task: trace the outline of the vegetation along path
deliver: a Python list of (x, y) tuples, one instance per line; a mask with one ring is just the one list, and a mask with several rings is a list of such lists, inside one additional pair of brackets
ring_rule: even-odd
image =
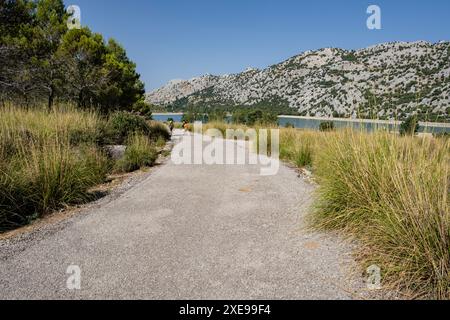
[[(200, 299), (346, 299), (361, 298), (367, 294), (364, 279), (352, 271), (357, 269), (351, 255), (352, 247), (334, 235), (306, 231), (305, 217), (311, 206), (314, 186), (299, 178), (295, 171), (283, 165), (276, 176), (260, 176), (258, 167), (249, 165), (236, 166), (178, 165), (168, 161), (120, 196), (84, 214), (75, 215), (59, 230), (35, 236), (24, 245), (20, 241), (0, 240), (0, 299), (25, 298), (89, 298)], [(81, 273), (80, 290), (68, 290), (67, 282), (71, 275), (67, 273), (69, 266), (78, 266)], [(181, 139), (181, 132), (177, 130), (175, 139)]]

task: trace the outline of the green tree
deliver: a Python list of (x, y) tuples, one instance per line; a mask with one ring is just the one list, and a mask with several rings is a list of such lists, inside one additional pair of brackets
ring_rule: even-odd
[(0, 0), (0, 101), (11, 100), (21, 105), (24, 100), (27, 106), (32, 102), (37, 105), (45, 101), (50, 110), (56, 98), (67, 101), (75, 101), (79, 107), (95, 107), (106, 113), (115, 110), (132, 110), (133, 106), (139, 105), (147, 117), (151, 115), (151, 107), (145, 104), (144, 96), (145, 90), (135, 65), (127, 56), (125, 49), (112, 38), (106, 45), (102, 36), (93, 32), (88, 28), (68, 30), (67, 25), (68, 15), (65, 11), (63, 0)]
[(110, 80), (110, 75), (105, 67), (105, 60), (107, 49), (104, 43), (103, 37), (99, 34), (92, 33), (87, 27), (79, 29), (74, 29), (70, 30), (63, 36), (62, 41), (57, 53), (57, 57), (63, 61), (63, 71), (66, 77), (65, 88), (69, 99), (77, 102), (78, 107), (82, 108), (92, 106), (99, 106), (99, 101), (103, 90), (107, 87)]
[(247, 124), (251, 126), (255, 124), (255, 123), (263, 118), (263, 112), (260, 110), (254, 110), (250, 112), (249, 112), (247, 116)]
[(63, 36), (67, 31), (67, 15), (62, 0), (41, 0), (37, 2), (36, 13), (36, 26), (34, 29), (35, 38), (37, 43), (37, 51), (36, 58), (32, 60), (34, 66), (36, 71), (34, 80), (43, 91), (47, 98), (47, 103), (48, 109), (51, 109), (55, 98), (62, 85), (64, 78), (62, 71), (62, 61), (55, 56)]
[(259, 109), (239, 108), (234, 110), (233, 115), (233, 122), (239, 124), (245, 124), (251, 126), (256, 124), (265, 125), (274, 125), (278, 124), (278, 117), (276, 113)]
[(106, 47), (105, 68), (109, 77), (109, 81), (101, 95), (102, 106), (109, 108), (130, 110), (136, 104), (140, 104), (143, 110), (145, 106), (145, 113), (150, 112), (150, 106), (145, 105), (144, 98), (145, 90), (144, 85), (140, 80), (140, 76), (136, 71), (136, 65), (127, 56), (125, 49), (113, 39), (110, 39)]
[(0, 0), (0, 54), (2, 62), (0, 81), (0, 91), (8, 93), (9, 98), (13, 98), (17, 95), (21, 96), (28, 100), (32, 99), (38, 101), (45, 95), (51, 108), (58, 84), (62, 80), (54, 55), (59, 45), (62, 35), (68, 30), (65, 24), (66, 14), (62, 0), (51, 0), (29, 1), (22, 0), (10, 1)]
[(132, 107), (132, 110), (137, 113), (144, 117), (148, 120), (153, 120), (152, 109), (152, 105), (146, 102), (144, 98), (141, 98), (141, 99), (134, 103)]
[(3, 101), (7, 97), (25, 97), (32, 88), (32, 84), (30, 80), (30, 60), (33, 55), (30, 43), (32, 39), (32, 35), (34, 20), (34, 14), (35, 6), (34, 2), (23, 0), (0, 0), (0, 94)]

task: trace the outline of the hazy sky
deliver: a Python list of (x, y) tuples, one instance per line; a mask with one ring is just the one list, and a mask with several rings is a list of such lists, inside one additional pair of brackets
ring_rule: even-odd
[[(237, 73), (248, 67), (263, 68), (305, 51), (327, 47), (354, 49), (389, 41), (406, 41), (425, 40), (433, 42), (450, 39), (450, 0), (415, 1), (411, 0), (308, 0), (128, 0), (65, 0), (66, 5), (74, 4), (81, 8), (82, 24), (88, 26), (94, 31), (116, 39), (124, 45), (129, 55), (136, 64), (148, 91), (154, 89), (173, 79), (187, 79), (207, 73), (214, 74)], [(378, 5), (382, 11), (382, 30), (370, 30), (365, 26), (369, 15), (365, 12), (370, 4)]]

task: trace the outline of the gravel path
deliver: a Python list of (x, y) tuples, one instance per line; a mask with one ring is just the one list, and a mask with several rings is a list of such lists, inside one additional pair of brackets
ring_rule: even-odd
[[(0, 241), (0, 299), (249, 299), (351, 299), (366, 296), (364, 280), (352, 273), (355, 264), (351, 256), (351, 247), (334, 235), (307, 232), (305, 226), (304, 217), (310, 209), (314, 187), (298, 177), (295, 171), (283, 165), (276, 176), (261, 176), (258, 166), (176, 165), (168, 161), (119, 197), (71, 218), (54, 232), (38, 233), (28, 238), (25, 246), (22, 241)], [(69, 276), (66, 272), (70, 265), (79, 265), (81, 273), (81, 290), (68, 290), (66, 283)]]

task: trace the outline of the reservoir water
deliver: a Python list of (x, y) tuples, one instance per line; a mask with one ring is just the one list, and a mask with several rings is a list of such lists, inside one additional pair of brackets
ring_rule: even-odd
[[(396, 121), (370, 120), (356, 119), (319, 118), (288, 116), (279, 116), (279, 126), (281, 127), (292, 126), (296, 128), (319, 130), (321, 123), (325, 121), (333, 121), (335, 128), (348, 128), (348, 127), (359, 130), (362, 129), (369, 131), (379, 130), (398, 131), (402, 122)], [(450, 133), (450, 123), (439, 123), (421, 122), (419, 131), (425, 133)]]
[(182, 122), (183, 113), (154, 113), (153, 116), (153, 118), (155, 121), (166, 122), (170, 119), (173, 119), (175, 123), (176, 122)]
[[(338, 119), (302, 117), (292, 116), (279, 116), (279, 126), (281, 127), (292, 126), (301, 129), (306, 129), (319, 130), (320, 124), (325, 121), (333, 121), (336, 128), (345, 128), (350, 127), (356, 129), (363, 129), (368, 131), (372, 131), (378, 129), (382, 129), (390, 131), (398, 131), (400, 126), (400, 122), (396, 121), (367, 120), (355, 119)], [(450, 133), (450, 123), (420, 123), (420, 132), (433, 133)], [(155, 113), (153, 116), (154, 120), (164, 122), (171, 118), (176, 122), (182, 122), (183, 113)]]

